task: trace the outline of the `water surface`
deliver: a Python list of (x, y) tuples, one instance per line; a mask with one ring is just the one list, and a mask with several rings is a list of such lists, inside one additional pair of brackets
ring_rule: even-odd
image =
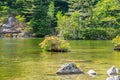
[[(59, 53), (47, 52), (42, 52), (39, 47), (38, 44), (44, 39), (39, 39), (33, 38), (31, 39), (0, 39), (0, 80), (105, 80), (108, 76), (106, 73), (107, 69), (114, 65), (119, 68), (120, 68), (120, 52), (116, 51), (113, 50), (114, 47), (111, 41), (99, 40), (73, 40), (69, 41), (71, 46), (71, 52), (64, 53), (60, 52)], [(70, 62), (75, 62), (78, 67), (81, 68), (84, 72), (84, 74), (80, 75), (65, 75), (59, 76), (55, 74), (58, 69), (59, 69), (61, 65), (69, 63)], [(93, 77), (88, 76), (86, 72), (91, 69), (93, 69), (97, 72), (97, 76)]]

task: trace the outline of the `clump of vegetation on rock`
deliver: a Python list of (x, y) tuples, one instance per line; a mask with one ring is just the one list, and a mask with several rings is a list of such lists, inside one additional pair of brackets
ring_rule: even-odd
[(115, 46), (114, 50), (115, 49), (116, 50), (120, 50), (120, 36), (116, 36), (112, 41), (112, 42)]
[(45, 38), (39, 45), (42, 49), (46, 51), (59, 52), (65, 52), (69, 51), (70, 47), (69, 43), (67, 41), (56, 36), (46, 36)]

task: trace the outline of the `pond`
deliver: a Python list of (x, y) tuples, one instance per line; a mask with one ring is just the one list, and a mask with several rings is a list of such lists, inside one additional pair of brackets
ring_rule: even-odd
[[(6, 39), (0, 39), (0, 80), (105, 80), (108, 76), (106, 73), (107, 70), (113, 65), (114, 65), (119, 68), (120, 68), (120, 52), (116, 51), (113, 50), (114, 47), (111, 41), (105, 40), (73, 40), (69, 41), (71, 46), (71, 52), (64, 53), (60, 52), (59, 53), (51, 52), (42, 52), (39, 47), (38, 45), (43, 39), (38, 38), (24, 39), (8, 39), (4, 38)], [(71, 62), (75, 62), (76, 65), (84, 71), (84, 74), (80, 75), (63, 75), (59, 76), (55, 74), (58, 69), (59, 69), (61, 65), (66, 64)], [(97, 72), (97, 76), (93, 77), (90, 77), (87, 73), (88, 69), (89, 70), (92, 69), (96, 71)]]

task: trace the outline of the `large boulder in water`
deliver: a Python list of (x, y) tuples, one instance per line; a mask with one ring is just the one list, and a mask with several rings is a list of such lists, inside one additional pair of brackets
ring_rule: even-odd
[(56, 74), (60, 75), (61, 73), (61, 75), (64, 74), (82, 74), (84, 72), (78, 68), (75, 64), (76, 63), (71, 62), (71, 63), (64, 65), (58, 70)]

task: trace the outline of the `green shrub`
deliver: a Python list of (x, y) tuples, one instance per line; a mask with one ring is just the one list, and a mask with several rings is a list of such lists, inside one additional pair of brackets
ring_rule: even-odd
[(115, 36), (117, 37), (113, 38), (112, 43), (113, 43), (115, 47), (114, 46), (114, 50), (120, 50), (120, 36)]
[(107, 33), (104, 29), (100, 28), (86, 28), (83, 33), (85, 33), (82, 35), (86, 38), (84, 39), (90, 39), (92, 40), (101, 39), (99, 40), (104, 39), (102, 40), (106, 39), (107, 35)]
[(46, 38), (39, 44), (42, 49), (46, 51), (60, 52), (64, 52), (69, 51), (70, 46), (69, 45), (69, 44), (66, 40), (59, 38), (56, 36), (46, 36), (48, 37), (44, 37)]
[[(79, 37), (76, 39), (89, 40), (111, 40), (115, 37), (120, 34), (120, 30), (118, 27), (118, 29), (110, 27), (109, 28), (105, 27), (98, 27), (96, 28), (97, 27), (93, 28), (89, 27), (91, 28), (86, 27), (83, 29), (76, 29), (79, 31), (77, 33), (79, 34), (77, 36)], [(70, 39), (68, 40), (75, 39), (74, 36), (75, 38), (75, 32), (71, 31), (68, 31), (64, 32), (63, 37), (66, 39)]]
[(120, 29), (108, 28), (106, 29), (107, 35), (107, 39), (110, 39), (111, 40), (115, 37), (120, 34)]
[(116, 46), (118, 46), (119, 45), (120, 47), (120, 36), (115, 36), (117, 37), (113, 38), (112, 43)]
[[(106, 40), (107, 39), (107, 40), (110, 40), (113, 39), (114, 37), (120, 34), (120, 29), (115, 29), (115, 28), (85, 28), (84, 31), (81, 31), (81, 33), (80, 33), (79, 37), (81, 37), (82, 39), (87, 39), (87, 40), (98, 40), (99, 39), (99, 40)], [(81, 34), (82, 34), (82, 35)], [(81, 36), (80, 36), (81, 35)]]

